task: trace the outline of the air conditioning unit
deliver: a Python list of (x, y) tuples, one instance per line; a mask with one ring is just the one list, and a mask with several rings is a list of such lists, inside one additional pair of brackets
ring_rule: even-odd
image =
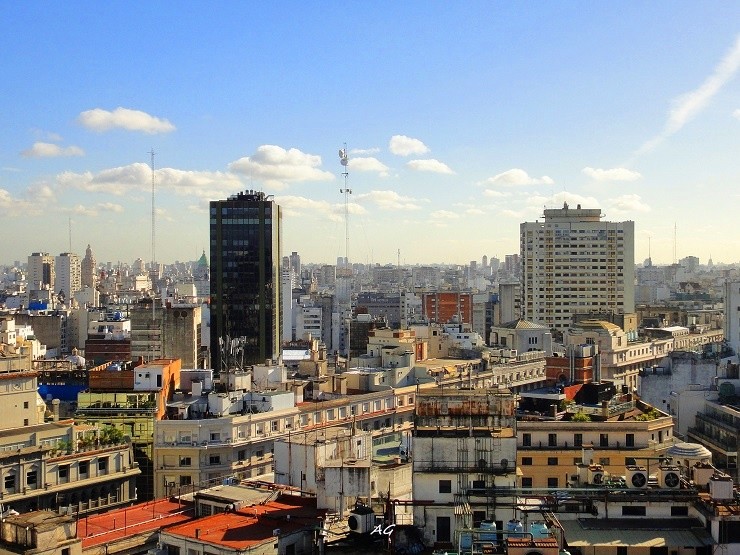
[(371, 533), (375, 525), (375, 516), (373, 511), (368, 507), (359, 505), (350, 512), (348, 519), (348, 527), (351, 532), (357, 534), (367, 534)]
[(658, 484), (660, 488), (672, 489), (676, 489), (680, 488), (680, 468), (677, 466), (660, 466), (657, 473)]
[(587, 479), (589, 484), (602, 485), (604, 481), (604, 471), (602, 465), (589, 465), (587, 473)]
[(626, 467), (626, 483), (628, 488), (635, 489), (643, 489), (647, 487), (648, 479), (648, 475), (646, 467), (631, 465)]

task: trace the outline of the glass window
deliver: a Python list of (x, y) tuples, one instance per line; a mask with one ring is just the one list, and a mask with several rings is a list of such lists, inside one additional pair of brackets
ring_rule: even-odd
[(451, 480), (439, 480), (439, 493), (451, 493), (452, 490), (451, 485)]

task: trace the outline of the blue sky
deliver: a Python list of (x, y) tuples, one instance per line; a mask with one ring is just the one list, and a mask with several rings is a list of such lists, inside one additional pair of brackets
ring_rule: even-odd
[(543, 209), (568, 203), (601, 208), (608, 220), (635, 220), (637, 260), (647, 258), (649, 241), (655, 263), (671, 263), (675, 223), (677, 258), (694, 255), (717, 262), (740, 262), (736, 220), (740, 201), (740, 2), (282, 2), (73, 2), (0, 4), (0, 53), (3, 99), (0, 115), (0, 208), (4, 225), (1, 263), (24, 260), (31, 251), (67, 252), (71, 218), (72, 250), (82, 254), (88, 242), (100, 261), (151, 259), (151, 183), (149, 150), (156, 150), (156, 259), (165, 262), (196, 259), (208, 244), (207, 202), (248, 188), (275, 195), (284, 210), (284, 252), (299, 251), (304, 261), (331, 262), (344, 253), (344, 200), (338, 152), (345, 142), (350, 153), (350, 259), (361, 262), (396, 263), (399, 248), (402, 262), (463, 262), (518, 252), (519, 223), (540, 218)]

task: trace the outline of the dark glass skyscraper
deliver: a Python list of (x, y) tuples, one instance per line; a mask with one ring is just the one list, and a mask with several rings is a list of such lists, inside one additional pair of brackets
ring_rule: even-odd
[[(211, 362), (215, 371), (220, 372), (238, 363), (250, 364), (263, 363), (267, 359), (276, 359), (279, 354), (281, 333), (280, 278), (281, 248), (281, 209), (269, 196), (257, 191), (245, 191), (223, 200), (210, 202), (211, 316)], [(241, 341), (243, 352), (229, 349), (227, 338), (245, 338)]]

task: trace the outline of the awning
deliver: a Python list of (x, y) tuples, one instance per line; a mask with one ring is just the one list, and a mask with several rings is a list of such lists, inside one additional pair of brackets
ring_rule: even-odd
[(715, 544), (712, 538), (704, 529), (639, 529), (609, 528), (589, 529), (583, 527), (578, 520), (560, 520), (568, 546), (577, 547), (588, 547), (592, 546), (615, 547), (619, 546), (634, 547), (701, 547)]

